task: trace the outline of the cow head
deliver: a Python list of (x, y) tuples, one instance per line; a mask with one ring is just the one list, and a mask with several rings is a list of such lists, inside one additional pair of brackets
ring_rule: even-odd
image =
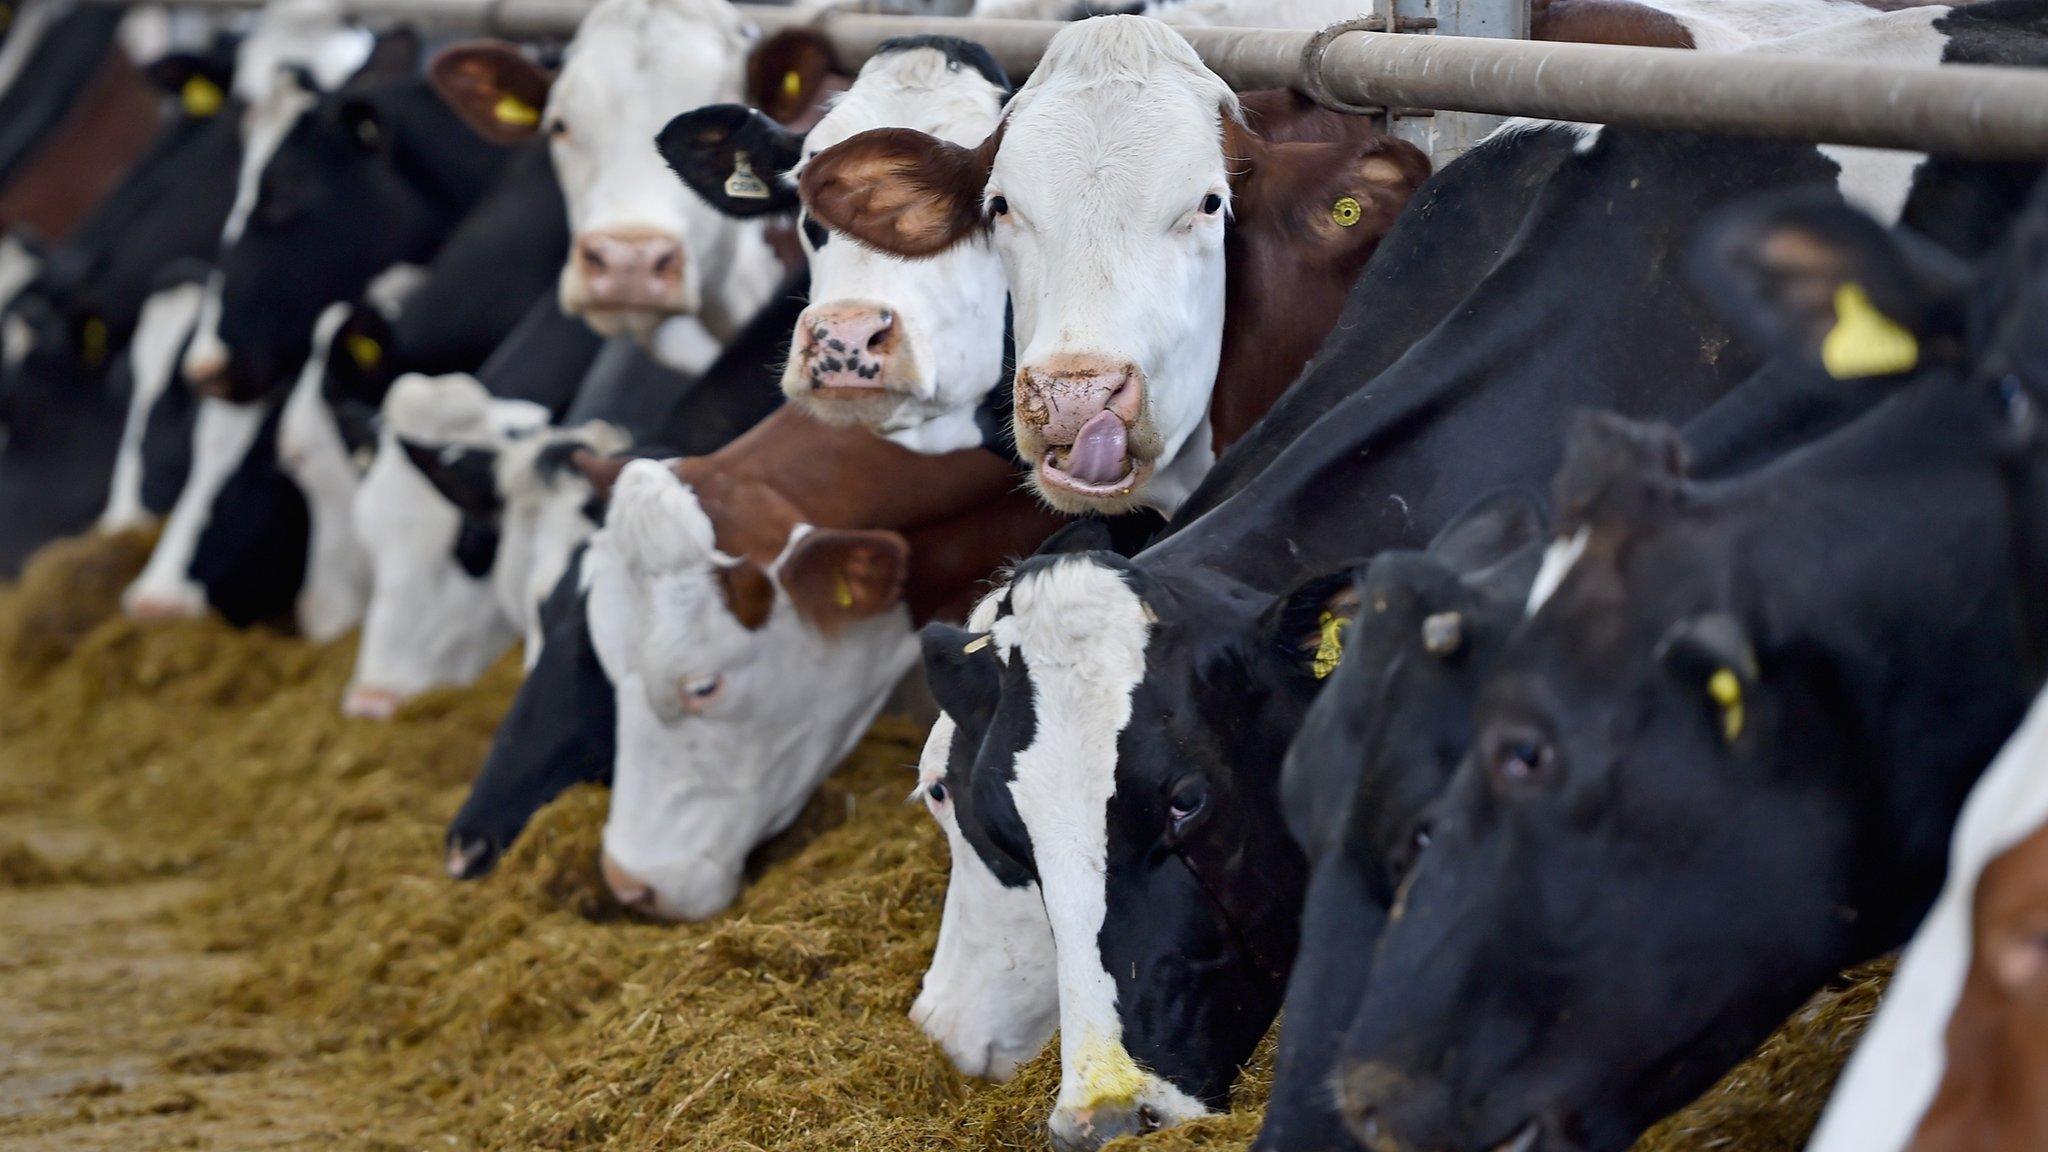
[(793, 507), (763, 483), (711, 477), (691, 486), (659, 462), (635, 461), (624, 468), (585, 560), (592, 644), (616, 690), (618, 733), (613, 800), (604, 833), (603, 872), (615, 896), (629, 908), (665, 919), (702, 919), (724, 908), (736, 895), (747, 853), (795, 818), (821, 778), (847, 753), (916, 654), (902, 597), (909, 547), (894, 532), (833, 530), (804, 525)]
[[(337, 303), (325, 310), (316, 327), (312, 354), (285, 403), (278, 439), (278, 464), (305, 495), (310, 522), (306, 579), (298, 594), (295, 613), (301, 633), (315, 642), (328, 642), (358, 624), (366, 608), (370, 590), (369, 559), (353, 532), (352, 508), (363, 470), (345, 435), (339, 413), (331, 406), (325, 385), (332, 375), (330, 361), (351, 356), (344, 335), (350, 332), (363, 308)], [(365, 447), (373, 452), (374, 432)]]
[[(525, 402), (493, 400), (472, 377), (454, 375), (436, 378), (409, 375), (395, 384), (386, 400), (377, 452), (356, 493), (353, 509), (354, 532), (370, 557), (371, 591), (355, 667), (342, 710), (351, 715), (387, 719), (404, 700), (432, 687), (473, 682), (516, 638), (515, 626), (490, 584), (498, 543), (494, 473), (497, 446), (514, 433), (530, 433), (545, 423), (546, 410)], [(431, 479), (423, 468), (434, 468), (441, 475)], [(459, 503), (443, 493), (459, 493)]]
[[(827, 424), (862, 424), (918, 452), (943, 452), (979, 444), (976, 410), (1003, 372), (1007, 287), (1000, 262), (984, 237), (970, 239), (925, 262), (910, 264), (834, 233), (810, 215), (803, 215), (799, 234), (811, 274), (810, 304), (798, 321), (781, 388), (790, 399)], [(759, 112), (728, 104), (685, 113), (670, 123), (659, 140), (662, 153), (681, 178), (714, 207), (739, 216), (798, 209), (794, 178), (809, 157), (861, 132), (879, 128), (913, 129), (954, 145), (973, 146), (994, 130), (1009, 92), (1006, 78), (983, 47), (948, 36), (887, 40), (806, 137), (783, 128)]]
[(508, 43), (489, 41), (454, 46), (435, 57), (431, 72), (439, 92), (485, 138), (506, 142), (546, 137), (567, 206), (572, 239), (559, 290), (562, 308), (608, 336), (628, 331), (644, 341), (667, 316), (699, 312), (722, 296), (742, 240), (741, 231), (703, 201), (679, 187), (649, 143), (675, 111), (741, 99), (749, 38), (739, 16), (725, 0), (604, 0), (584, 17), (558, 71), (542, 67)]
[(1210, 456), (1206, 419), (1219, 365), (1225, 320), (1225, 221), (1246, 180), (1258, 169), (1264, 142), (1244, 128), (1238, 99), (1170, 27), (1142, 17), (1105, 17), (1062, 28), (995, 131), (973, 148), (898, 128), (861, 132), (806, 163), (800, 187), (809, 213), (830, 228), (899, 256), (926, 257), (986, 233), (1008, 272), (1018, 352), (1014, 424), (1018, 449), (1034, 463), (1033, 484), (1053, 506), (1070, 511), (1116, 511), (1142, 503), (1171, 510), (1206, 469)]

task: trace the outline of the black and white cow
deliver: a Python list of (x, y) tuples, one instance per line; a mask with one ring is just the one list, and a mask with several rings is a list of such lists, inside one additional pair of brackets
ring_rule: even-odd
[(1368, 1146), (1625, 1148), (1645, 1126), (1702, 1090), (1841, 966), (1900, 944), (1939, 889), (1951, 826), (1966, 792), (2024, 712), (2040, 682), (2047, 459), (2039, 416), (2048, 385), (2048, 349), (2034, 320), (2048, 301), (2048, 192), (1964, 298), (1955, 269), (1902, 245), (1842, 205), (1807, 199), (1741, 211), (1721, 222), (1709, 247), (1750, 332), (1839, 376), (1917, 375), (1865, 417), (1750, 477), (1716, 485), (1688, 479), (1682, 449), (1665, 431), (1611, 420), (1589, 426), (1558, 481), (1561, 524), (1520, 625), (1479, 693), (1470, 748), (1431, 817), (1432, 840), (1404, 882), (1332, 1075), (1345, 1125)]

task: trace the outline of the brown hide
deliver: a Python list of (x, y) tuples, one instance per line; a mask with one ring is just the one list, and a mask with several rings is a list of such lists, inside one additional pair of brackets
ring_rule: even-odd
[(964, 609), (985, 579), (1005, 560), (1027, 554), (1064, 521), (1021, 492), (1013, 465), (994, 453), (979, 448), (935, 456), (910, 452), (862, 428), (830, 427), (786, 406), (715, 454), (677, 461), (671, 467), (694, 491), (714, 526), (719, 549), (765, 569), (782, 553), (796, 524), (807, 523), (821, 529), (884, 530), (901, 534), (911, 546), (904, 586), (910, 609), (918, 622)]
[(1908, 1152), (2004, 1152), (2048, 1148), (2048, 827), (2043, 827), (1992, 861), (1979, 878), (1973, 905), (1972, 954), (1961, 995), (1946, 1035), (1947, 1057), (1943, 1080)]
[(159, 128), (159, 93), (119, 48), (106, 54), (85, 91), (45, 140), (40, 143), (0, 195), (0, 232), (26, 228), (49, 243), (62, 242), (103, 197), (110, 193), (149, 146)]
[(1233, 219), (1226, 233), (1226, 320), (1210, 418), (1214, 448), (1220, 452), (1248, 431), (1284, 393), (1333, 327), (1355, 279), (1416, 188), (1430, 175), (1429, 161), (1416, 147), (1378, 130), (1368, 118), (1332, 112), (1289, 90), (1246, 93), (1242, 98), (1248, 131), (1226, 120), (1224, 148), (1233, 168)]
[(1686, 49), (1696, 47), (1689, 32), (1677, 18), (1652, 8), (1624, 0), (1533, 0), (1531, 11), (1531, 39), (1541, 40)]

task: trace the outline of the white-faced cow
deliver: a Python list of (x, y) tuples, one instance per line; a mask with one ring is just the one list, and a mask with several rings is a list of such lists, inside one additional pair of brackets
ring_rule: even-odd
[(773, 293), (781, 273), (768, 248), (762, 222), (733, 222), (681, 187), (648, 144), (677, 111), (745, 99), (744, 80), (751, 33), (726, 0), (603, 0), (584, 17), (557, 73), (541, 67), (508, 43), (486, 42), (455, 46), (436, 57), (431, 74), (446, 98), (486, 138), (507, 142), (546, 137), (566, 203), (573, 243), (558, 284), (561, 306), (606, 334), (628, 332), (647, 340), (664, 319), (693, 314), (721, 341), (736, 332)]
[[(985, 238), (972, 238), (925, 262), (909, 264), (838, 235), (805, 215), (798, 231), (811, 276), (810, 305), (799, 318), (781, 386), (787, 396), (821, 421), (863, 425), (917, 452), (942, 452), (980, 445), (989, 439), (977, 419), (990, 392), (1002, 385), (1007, 289), (1001, 265)], [(857, 133), (877, 128), (914, 129), (955, 145), (973, 146), (993, 132), (1009, 93), (1007, 79), (981, 46), (949, 37), (924, 36), (890, 40), (879, 46), (851, 87), (806, 134), (781, 128), (760, 111), (724, 104), (685, 113), (665, 127), (659, 141), (663, 156), (689, 186), (716, 208), (739, 217), (799, 210), (795, 180), (807, 158)]]
[[(1033, 467), (1032, 484), (1052, 506), (1074, 512), (1176, 507), (1206, 472), (1217, 444), (1242, 431), (1293, 375), (1235, 385), (1212, 436), (1211, 408), (1225, 349), (1227, 301), (1271, 314), (1236, 322), (1244, 333), (1272, 327), (1275, 344), (1298, 343), (1304, 360), (1329, 318), (1313, 306), (1313, 287), (1330, 278), (1325, 247), (1357, 236), (1377, 240), (1428, 168), (1419, 153), (1362, 125), (1317, 127), (1330, 138), (1275, 144), (1249, 129), (1241, 102), (1172, 28), (1142, 17), (1106, 17), (1062, 28), (992, 134), (973, 148), (894, 128), (862, 132), (806, 161), (799, 184), (807, 210), (829, 228), (886, 251), (919, 258), (987, 235), (1003, 260), (1011, 293), (1018, 361), (1013, 427), (1018, 451)], [(1232, 296), (1225, 274), (1232, 211), (1245, 223), (1262, 214), (1295, 239), (1273, 267), (1246, 262), (1261, 284)], [(1246, 354), (1286, 362), (1286, 347)], [(1355, 262), (1336, 276), (1339, 294), (1357, 268)]]

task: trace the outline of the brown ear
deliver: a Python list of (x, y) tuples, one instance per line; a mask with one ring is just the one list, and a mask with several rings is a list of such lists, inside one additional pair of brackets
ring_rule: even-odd
[(822, 102), (837, 85), (826, 84), (833, 71), (831, 45), (819, 30), (799, 27), (787, 29), (767, 38), (747, 57), (746, 102), (784, 126), (807, 128), (822, 114)]
[(1412, 144), (1394, 137), (1377, 134), (1366, 141), (1259, 142), (1245, 152), (1231, 154), (1248, 158), (1233, 174), (1233, 219), (1242, 226), (1282, 228), (1290, 234), (1328, 244), (1371, 243), (1384, 236), (1431, 170), (1428, 157)]
[(758, 630), (767, 620), (774, 604), (774, 587), (768, 575), (751, 560), (741, 559), (736, 565), (716, 569), (716, 575), (728, 607), (743, 626), (749, 630)]
[(588, 449), (578, 448), (571, 453), (570, 461), (591, 485), (599, 498), (608, 500), (613, 488), (626, 465), (632, 462), (633, 457), (600, 455)]
[(438, 95), (484, 139), (498, 144), (514, 144), (538, 138), (542, 114), (555, 74), (530, 60), (513, 45), (501, 40), (479, 40), (454, 45), (437, 54), (429, 66), (429, 78)]
[(896, 532), (817, 529), (806, 534), (783, 563), (780, 577), (798, 612), (815, 627), (828, 634), (849, 623), (884, 612), (901, 602), (908, 568), (909, 546)]
[(812, 157), (803, 170), (799, 190), (804, 204), (820, 222), (873, 248), (909, 258), (935, 255), (983, 229), (982, 198), (1003, 130), (1001, 125), (978, 148), (968, 149), (910, 129), (886, 128), (862, 132)]

